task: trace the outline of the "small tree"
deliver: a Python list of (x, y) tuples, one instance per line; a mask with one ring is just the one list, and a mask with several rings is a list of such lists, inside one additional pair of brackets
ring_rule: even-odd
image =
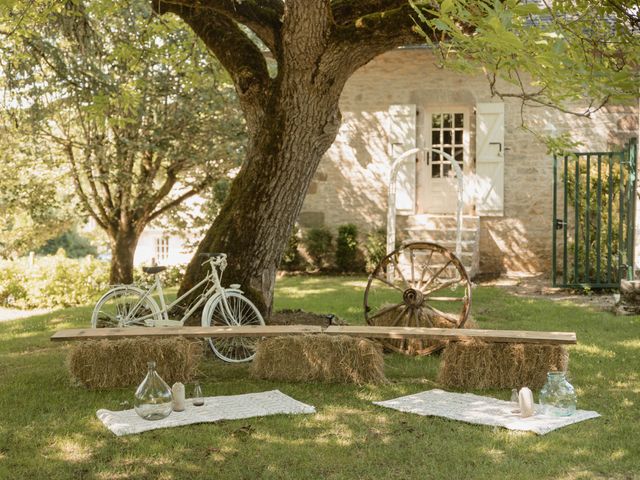
[(225, 82), (224, 73), (191, 32), (170, 19), (160, 20), (151, 12), (149, 3), (138, 1), (80, 0), (66, 3), (43, 14), (37, 30), (18, 31), (4, 47), (6, 82), (23, 108), (14, 108), (16, 117), (20, 117), (24, 130), (53, 143), (66, 160), (70, 177), (83, 207), (108, 236), (112, 250), (111, 283), (130, 283), (133, 279), (133, 258), (139, 237), (146, 226), (203, 189), (234, 165), (243, 145), (243, 127), (235, 109), (233, 88)]

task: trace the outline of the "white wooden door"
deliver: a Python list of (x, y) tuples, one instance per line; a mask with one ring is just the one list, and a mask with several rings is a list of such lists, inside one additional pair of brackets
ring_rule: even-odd
[(504, 140), (505, 122), (504, 103), (481, 103), (476, 106), (476, 179), (477, 187), (476, 212), (480, 215), (500, 216), (504, 214)]
[[(394, 104), (389, 107), (389, 146), (390, 166), (400, 155), (416, 146), (416, 104)], [(399, 167), (396, 186), (396, 211), (400, 214), (415, 214), (416, 194), (416, 171), (415, 158), (413, 157), (405, 162)]]
[[(425, 148), (442, 151), (454, 157), (459, 166), (464, 172), (468, 164), (469, 152), (469, 111), (463, 108), (452, 108), (432, 109), (425, 111)], [(435, 152), (428, 152), (420, 164), (418, 180), (419, 184), (419, 207), (422, 213), (442, 214), (455, 212), (457, 207), (458, 191), (458, 182), (452, 164), (440, 154)]]

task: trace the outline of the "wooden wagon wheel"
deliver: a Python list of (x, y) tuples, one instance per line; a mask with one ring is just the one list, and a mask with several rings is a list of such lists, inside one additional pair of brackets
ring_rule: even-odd
[[(385, 257), (369, 277), (364, 298), (364, 309), (366, 322), (373, 326), (400, 326), (454, 328), (461, 328), (467, 320), (471, 304), (471, 283), (464, 267), (459, 259), (445, 248), (437, 244), (425, 242), (412, 242), (404, 245)], [(442, 341), (411, 339), (409, 340), (384, 340), (383, 344), (388, 349), (406, 354), (419, 355), (427, 355), (444, 347)]]

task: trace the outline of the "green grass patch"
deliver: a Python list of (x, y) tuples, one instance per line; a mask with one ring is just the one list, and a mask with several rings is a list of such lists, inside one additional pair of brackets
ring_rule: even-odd
[[(270, 417), (188, 426), (117, 438), (102, 426), (95, 416), (97, 408), (130, 409), (134, 392), (130, 389), (91, 391), (71, 385), (65, 363), (68, 345), (51, 343), (49, 337), (56, 329), (88, 326), (91, 307), (60, 310), (49, 314), (0, 323), (0, 479), (83, 479), (399, 479), (516, 478), (533, 479), (640, 478), (640, 371), (640, 317), (619, 317), (582, 307), (540, 299), (518, 298), (496, 288), (481, 287), (474, 289), (472, 313), (483, 328), (577, 331), (579, 344), (571, 347), (570, 377), (579, 395), (579, 408), (598, 410), (603, 417), (541, 436), (400, 413), (374, 406), (370, 402), (434, 388), (439, 358), (409, 358), (398, 355), (386, 356), (387, 386), (361, 386), (273, 383), (250, 379), (246, 365), (228, 365), (207, 357), (202, 384), (205, 395), (224, 395), (276, 389), (318, 408), (315, 415)], [(286, 277), (277, 282), (276, 309), (297, 308), (322, 313), (334, 313), (353, 324), (363, 324), (362, 307), (365, 279), (360, 277)], [(482, 393), (508, 399), (508, 390)]]

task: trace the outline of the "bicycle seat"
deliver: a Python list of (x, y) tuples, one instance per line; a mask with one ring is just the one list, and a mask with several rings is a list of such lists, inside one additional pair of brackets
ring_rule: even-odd
[(142, 267), (142, 271), (147, 274), (156, 274), (161, 272), (167, 269), (167, 267), (165, 266), (154, 266), (152, 267)]

